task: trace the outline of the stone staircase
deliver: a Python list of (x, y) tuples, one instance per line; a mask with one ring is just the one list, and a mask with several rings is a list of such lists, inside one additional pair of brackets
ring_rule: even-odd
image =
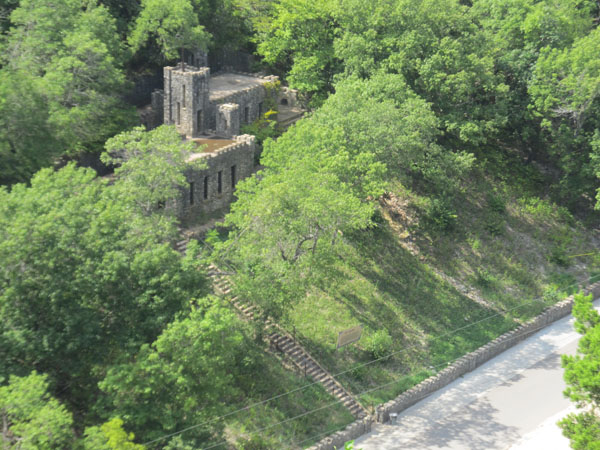
[[(326, 370), (286, 331), (277, 324), (268, 319), (264, 323), (266, 337), (271, 346), (282, 353), (295, 365), (299, 372), (321, 384), (327, 392), (340, 401), (353, 415), (357, 420), (368, 416), (368, 411)], [(244, 318), (248, 320), (253, 320), (261, 313), (256, 306), (245, 303), (236, 296), (231, 296), (231, 286), (227, 277), (220, 272), (216, 266), (210, 264), (208, 273), (212, 280), (216, 291), (228, 299)]]

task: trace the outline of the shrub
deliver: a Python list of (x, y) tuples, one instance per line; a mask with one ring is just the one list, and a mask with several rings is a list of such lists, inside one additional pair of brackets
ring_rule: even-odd
[(492, 286), (496, 281), (495, 276), (485, 269), (477, 268), (476, 271), (476, 283), (482, 287), (486, 287), (487, 288)]
[(562, 267), (568, 267), (570, 263), (570, 260), (567, 254), (566, 248), (562, 245), (556, 245), (551, 248), (550, 253), (548, 256), (548, 261)]
[(369, 352), (374, 358), (378, 359), (383, 357), (391, 353), (393, 342), (392, 338), (389, 334), (386, 329), (380, 329), (367, 336), (364, 346), (365, 350)]
[(453, 209), (448, 200), (441, 198), (435, 198), (426, 204), (425, 209), (425, 217), (427, 222), (435, 229), (442, 231), (448, 231), (454, 228), (458, 217), (455, 210)]
[(496, 213), (501, 214), (505, 213), (506, 207), (506, 203), (503, 197), (495, 193), (489, 193), (487, 196), (487, 203), (488, 209)]

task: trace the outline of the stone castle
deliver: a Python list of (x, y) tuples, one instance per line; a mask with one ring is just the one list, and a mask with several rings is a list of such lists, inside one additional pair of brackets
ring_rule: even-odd
[[(286, 88), (279, 90), (272, 88), (279, 79), (275, 76), (262, 76), (246, 73), (224, 72), (211, 77), (209, 68), (183, 63), (177, 66), (164, 68), (164, 90), (157, 90), (152, 93), (150, 105), (139, 112), (141, 120), (148, 130), (163, 124), (174, 125), (183, 138), (197, 143), (199, 151), (190, 156), (192, 160), (202, 158), (206, 160), (207, 168), (200, 170), (189, 170), (186, 174), (189, 185), (177, 203), (176, 208), (180, 219), (185, 223), (202, 222), (226, 208), (232, 202), (236, 183), (253, 174), (256, 145), (255, 137), (250, 135), (240, 135), (241, 126), (252, 123), (267, 111), (265, 105), (280, 104), (285, 108), (296, 107), (296, 92)], [(195, 61), (206, 62), (206, 57), (199, 56)]]

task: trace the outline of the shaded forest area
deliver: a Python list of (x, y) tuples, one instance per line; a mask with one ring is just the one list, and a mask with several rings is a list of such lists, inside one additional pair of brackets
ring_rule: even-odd
[[(209, 0), (4, 0), (0, 5), (0, 409), (3, 447), (18, 449), (80, 448), (85, 449), (299, 448), (353, 420), (321, 387), (284, 368), (263, 342), (261, 322), (267, 315), (297, 334), (298, 339), (368, 407), (388, 400), (454, 359), (501, 334), (600, 273), (597, 236), (600, 177), (600, 2), (593, 0)], [(237, 184), (237, 199), (221, 226), (189, 244), (184, 255), (174, 249), (181, 236), (177, 219), (165, 204), (179, 195), (190, 147), (169, 126), (146, 132), (137, 126), (136, 107), (127, 101), (136, 81), (176, 62), (181, 48), (203, 48), (216, 57), (237, 52), (254, 55), (254, 69), (276, 74), (299, 94), (309, 114), (279, 137), (264, 140), (260, 173)], [(224, 300), (212, 295), (205, 268), (209, 261), (228, 269), (235, 293), (259, 307), (264, 315), (251, 323), (242, 321)], [(365, 337), (356, 345), (336, 353), (333, 342), (338, 331), (359, 324), (365, 326)], [(116, 168), (110, 179), (76, 163), (88, 158)], [(494, 319), (458, 333), (453, 331), (493, 315)]]

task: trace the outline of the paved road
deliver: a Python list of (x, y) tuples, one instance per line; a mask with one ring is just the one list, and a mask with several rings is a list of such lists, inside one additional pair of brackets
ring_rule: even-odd
[[(372, 432), (356, 440), (356, 448), (366, 450), (401, 449), (420, 450), (438, 449), (472, 450), (569, 450), (568, 440), (562, 436), (555, 422), (572, 410), (571, 403), (561, 395), (565, 386), (562, 377), (563, 371), (560, 365), (560, 354), (571, 354), (575, 352), (579, 335), (573, 331), (573, 319), (569, 316), (548, 327), (420, 402), (399, 415), (395, 425), (381, 424), (374, 426)], [(600, 299), (594, 303), (599, 310)]]

